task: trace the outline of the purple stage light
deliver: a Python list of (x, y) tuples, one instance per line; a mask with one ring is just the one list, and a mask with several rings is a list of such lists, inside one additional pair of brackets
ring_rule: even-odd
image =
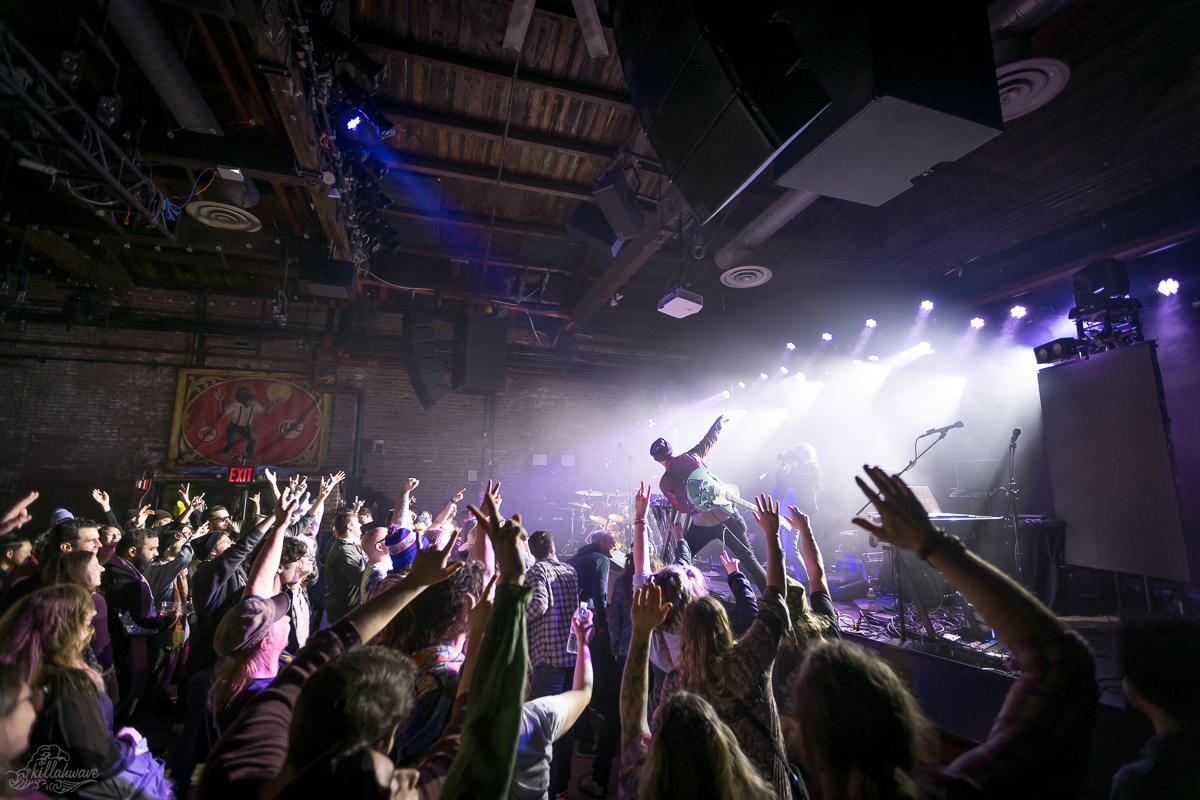
[(1016, 305), (1010, 309), (1010, 316), (1014, 319), (1023, 319), (1027, 314), (1027, 310), (1024, 306)]
[(790, 351), (794, 351), (796, 348), (795, 344), (791, 342), (786, 343), (786, 348)]
[(920, 303), (920, 309), (927, 312), (933, 310), (934, 306), (933, 301), (929, 300), (925, 300)]
[(1178, 291), (1179, 287), (1179, 282), (1171, 277), (1160, 281), (1157, 287), (1157, 292), (1165, 296), (1175, 295)]
[(866, 328), (873, 328), (877, 327), (877, 322), (874, 318), (870, 318), (865, 321)]
[(362, 121), (362, 117), (359, 115), (354, 116), (354, 117), (347, 121), (346, 126), (347, 130), (355, 131)]
[(823, 333), (821, 338), (825, 341), (831, 341), (833, 337), (832, 333), (826, 332), (824, 333)]
[(760, 373), (760, 379), (765, 380), (769, 378), (768, 374), (764, 372), (765, 373)]
[(780, 370), (781, 374), (787, 375), (790, 371), (785, 367), (780, 367)]
[(981, 318), (978, 317), (971, 319), (970, 324), (971, 328), (976, 329), (980, 329), (986, 325), (985, 320)]

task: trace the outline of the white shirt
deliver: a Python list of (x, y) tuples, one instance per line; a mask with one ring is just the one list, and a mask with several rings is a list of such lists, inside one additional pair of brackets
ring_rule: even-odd
[(511, 796), (520, 800), (542, 800), (548, 796), (550, 785), (550, 765), (553, 754), (553, 745), (565, 732), (565, 724), (568, 713), (567, 703), (558, 694), (524, 702), (522, 709), (522, 715), (515, 768), (513, 776)]
[[(655, 630), (651, 637), (650, 644), (650, 661), (663, 672), (670, 673), (679, 663), (679, 656), (681, 640), (681, 628), (671, 631), (667, 631), (660, 628)], [(645, 585), (649, 576), (644, 573), (635, 573), (633, 579), (633, 589), (634, 593)], [(667, 648), (665, 654), (663, 646), (664, 642)]]

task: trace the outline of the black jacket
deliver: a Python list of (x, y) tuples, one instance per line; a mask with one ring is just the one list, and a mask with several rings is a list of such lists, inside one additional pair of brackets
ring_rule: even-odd
[(197, 619), (192, 628), (187, 666), (189, 675), (215, 666), (216, 656), (213, 644), (216, 629), (225, 613), (238, 602), (248, 579), (245, 561), (266, 533), (266, 527), (259, 527), (248, 532), (219, 556), (200, 565), (193, 575), (192, 597)]
[(611, 562), (606, 553), (597, 544), (588, 544), (578, 550), (568, 563), (575, 569), (578, 576), (579, 598), (581, 602), (590, 601), (594, 610), (595, 627), (606, 627), (607, 586)]

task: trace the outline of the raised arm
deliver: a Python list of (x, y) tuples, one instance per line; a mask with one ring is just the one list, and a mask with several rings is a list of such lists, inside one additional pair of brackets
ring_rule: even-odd
[(688, 452), (696, 455), (701, 458), (705, 458), (715, 444), (725, 422), (728, 422), (728, 417), (724, 416), (719, 416), (699, 443)]
[(975, 607), (1002, 640), (1008, 644), (1067, 630), (1066, 626), (1035, 598), (1013, 580), (966, 549), (959, 540), (936, 528), (911, 490), (900, 478), (888, 476), (882, 469), (865, 468), (868, 475), (879, 489), (879, 493), (870, 490), (861, 478), (855, 479), (882, 517), (880, 526), (858, 517), (852, 521), (885, 542), (902, 549), (912, 551), (938, 569)]
[(396, 506), (396, 512), (397, 516), (394, 522), (404, 528), (411, 530), (413, 522), (410, 508), (412, 491), (416, 489), (419, 485), (419, 480), (415, 478), (407, 478), (402, 487), (402, 492)]
[(777, 588), (785, 599), (787, 592), (786, 574), (779, 532), (779, 503), (764, 493), (756, 498), (756, 510), (753, 514), (756, 521), (765, 533), (767, 556), (766, 560), (767, 586)]
[(275, 579), (280, 563), (285, 535), (299, 504), (299, 497), (292, 496), (286, 489), (277, 502), (273, 515), (275, 522), (266, 544), (259, 553), (250, 570), (247, 583), (242, 594), (243, 598), (254, 596), (265, 598), (273, 596)]
[(401, 581), (355, 608), (343, 618), (353, 624), (363, 642), (370, 641), (409, 603), (429, 586), (446, 579), (463, 566), (462, 562), (449, 561), (449, 545), (444, 550), (432, 545), (418, 552), (407, 575)]
[(645, 574), (650, 561), (649, 546), (645, 531), (646, 523), (645, 518), (653, 483), (647, 482), (640, 482), (639, 490), (635, 496), (634, 507), (634, 519), (633, 523), (634, 539), (632, 550), (634, 565), (637, 574)]
[(32, 519), (26, 508), (39, 497), (38, 492), (32, 491), (7, 510), (0, 518), (0, 535), (8, 533), (21, 527)]
[(593, 615), (589, 611), (582, 625), (572, 616), (572, 631), (577, 641), (577, 658), (572, 689), (559, 695), (566, 702), (568, 711), (563, 730), (569, 730), (591, 702), (593, 687), (593, 673), (588, 643), (593, 629)]
[(465, 488), (456, 493), (454, 496), (445, 506), (434, 519), (430, 527), (432, 529), (440, 526), (448, 518), (455, 516), (458, 508), (457, 504), (464, 498)]
[(661, 588), (652, 583), (635, 592), (631, 611), (632, 631), (629, 652), (621, 685), (620, 716), (622, 731), (622, 751), (630, 741), (650, 732), (647, 717), (650, 639), (654, 629), (664, 621), (672, 608), (672, 603), (662, 603)]
[(808, 593), (821, 592), (831, 594), (825, 574), (822, 554), (811, 529), (809, 518), (795, 506), (789, 506), (792, 524), (799, 533), (799, 539), (806, 572), (809, 578)]

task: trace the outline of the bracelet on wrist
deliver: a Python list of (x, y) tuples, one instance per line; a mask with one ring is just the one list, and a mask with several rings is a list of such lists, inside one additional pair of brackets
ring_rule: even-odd
[(935, 528), (933, 533), (927, 537), (917, 552), (918, 557), (924, 561), (928, 561), (929, 557), (937, 550), (947, 546), (962, 548), (966, 546), (956, 537), (940, 529)]

